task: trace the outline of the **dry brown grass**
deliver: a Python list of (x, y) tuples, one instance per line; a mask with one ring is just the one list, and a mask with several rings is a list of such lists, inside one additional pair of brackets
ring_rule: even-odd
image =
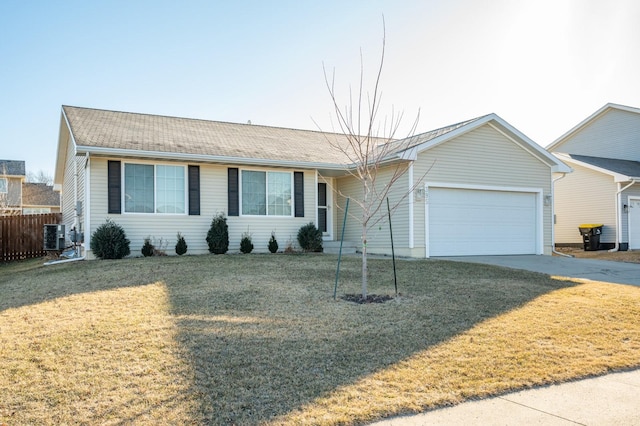
[[(336, 257), (313, 255), (234, 255), (173, 257), (68, 263), (47, 268), (31, 261), (0, 267), (0, 424), (83, 424), (360, 424), (391, 415), (413, 412), (525, 387), (558, 382), (640, 365), (640, 288), (591, 282), (581, 283), (556, 280), (543, 275), (488, 266), (439, 261), (400, 261), (398, 274), (401, 297), (385, 304), (359, 305), (331, 298)], [(393, 291), (390, 259), (371, 259), (371, 292), (380, 294)], [(343, 263), (339, 294), (356, 292), (359, 287), (358, 259), (346, 258)]]

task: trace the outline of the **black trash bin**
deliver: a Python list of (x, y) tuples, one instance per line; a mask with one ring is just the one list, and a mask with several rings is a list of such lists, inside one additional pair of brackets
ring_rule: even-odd
[(600, 242), (600, 237), (602, 230), (603, 224), (583, 224), (579, 226), (579, 231), (583, 238), (583, 245), (585, 251), (594, 251), (599, 250)]

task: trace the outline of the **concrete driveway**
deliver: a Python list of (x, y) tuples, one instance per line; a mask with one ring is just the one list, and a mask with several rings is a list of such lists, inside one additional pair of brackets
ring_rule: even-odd
[(450, 257), (438, 257), (434, 259), (488, 264), (517, 269), (525, 270), (566, 277), (587, 279), (606, 282), (640, 286), (640, 264), (588, 259), (569, 258), (558, 256), (530, 255), (510, 255), (506, 256), (472, 256)]

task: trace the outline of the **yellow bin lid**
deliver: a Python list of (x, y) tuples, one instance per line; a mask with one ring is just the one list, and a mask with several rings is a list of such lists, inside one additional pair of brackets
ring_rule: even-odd
[(604, 225), (602, 224), (581, 224), (580, 226), (579, 224), (579, 228), (594, 228), (601, 227)]

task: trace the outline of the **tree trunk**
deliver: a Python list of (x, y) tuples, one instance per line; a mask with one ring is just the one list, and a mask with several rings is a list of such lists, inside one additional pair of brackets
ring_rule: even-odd
[(363, 225), (362, 236), (362, 296), (365, 301), (367, 299), (368, 279), (367, 254), (367, 233), (366, 226)]

